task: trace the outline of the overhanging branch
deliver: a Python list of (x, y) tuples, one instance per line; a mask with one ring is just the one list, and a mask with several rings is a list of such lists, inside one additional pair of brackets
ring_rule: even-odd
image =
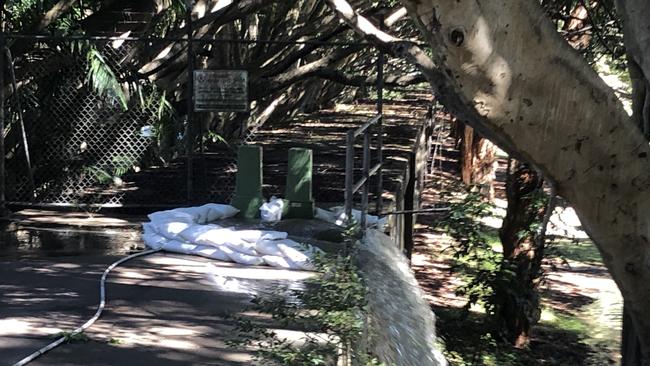
[[(368, 76), (350, 75), (339, 70), (327, 69), (321, 69), (313, 72), (308, 75), (329, 80), (341, 84), (359, 87), (376, 85), (377, 81), (377, 76)], [(419, 72), (402, 75), (384, 75), (384, 87), (388, 88), (403, 87), (420, 83), (427, 81), (425, 77)]]
[(417, 44), (400, 39), (380, 30), (367, 19), (356, 12), (346, 0), (326, 0), (327, 4), (337, 15), (341, 19), (357, 33), (383, 51), (397, 57), (404, 58), (418, 68), (424, 77), (428, 80), (437, 99), (451, 112), (460, 119), (465, 121), (482, 135), (490, 140), (517, 159), (525, 161), (533, 161), (528, 156), (524, 156), (514, 148), (515, 144), (511, 141), (487, 128), (486, 118), (480, 114), (474, 107), (474, 103), (463, 96), (458, 86), (452, 76), (444, 71), (434, 60), (444, 59), (442, 55), (438, 57), (434, 49), (434, 59), (428, 56)]

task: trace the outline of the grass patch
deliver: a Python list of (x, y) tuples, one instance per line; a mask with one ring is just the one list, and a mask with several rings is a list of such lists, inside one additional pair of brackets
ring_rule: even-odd
[(550, 308), (544, 308), (542, 312), (540, 323), (544, 324), (563, 331), (575, 333), (578, 338), (585, 338), (589, 336), (589, 332), (590, 326), (583, 320), (571, 314), (571, 315), (558, 312)]
[(467, 313), (462, 308), (446, 307), (438, 307), (434, 309), (437, 319), (437, 329), (444, 344), (444, 352), (450, 366), (517, 366), (532, 365), (534, 360), (528, 350), (520, 350), (506, 344), (496, 342), (488, 333), (486, 325), (486, 315), (472, 312)]
[(445, 356), (449, 362), (450, 366), (526, 366), (545, 365), (598, 366), (611, 364), (608, 354), (601, 349), (603, 345), (595, 344), (588, 344), (584, 340), (588, 335), (589, 327), (585, 322), (575, 318), (568, 314), (557, 313), (549, 309), (544, 309), (542, 322), (533, 328), (530, 348), (518, 349), (506, 343), (497, 342), (488, 334), (488, 330), (485, 325), (485, 315), (472, 312), (467, 314), (461, 308), (449, 307), (436, 307), (434, 311), (437, 317), (437, 329), (444, 344)]
[(596, 246), (589, 240), (579, 241), (560, 240), (553, 243), (549, 248), (548, 255), (567, 260), (593, 265), (602, 265), (602, 258)]

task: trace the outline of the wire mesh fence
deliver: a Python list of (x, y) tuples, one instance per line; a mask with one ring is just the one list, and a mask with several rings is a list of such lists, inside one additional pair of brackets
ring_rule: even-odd
[[(14, 179), (8, 182), (7, 201), (65, 205), (119, 205), (135, 186), (123, 178), (129, 173), (140, 171), (158, 163), (153, 157), (155, 137), (153, 132), (160, 109), (160, 99), (151, 91), (146, 97), (141, 94), (149, 85), (136, 85), (140, 90), (140, 97), (127, 94), (136, 89), (123, 91), (124, 95), (116, 95), (114, 90), (103, 92), (90, 84), (88, 75), (92, 68), (104, 68), (94, 72), (113, 72), (116, 79), (127, 74), (129, 52), (137, 45), (133, 42), (125, 42), (119, 45), (108, 42), (52, 41), (39, 41), (34, 51), (27, 55), (27, 67), (12, 69), (14, 75), (19, 75), (24, 84), (19, 85), (8, 101), (6, 115), (11, 117), (7, 139), (8, 150), (12, 151), (8, 163), (9, 177)], [(23, 123), (30, 142), (27, 149), (20, 143), (18, 123)], [(31, 173), (26, 163), (28, 155), (31, 161)], [(93, 58), (92, 49), (99, 50)], [(108, 83), (112, 80), (96, 80)]]

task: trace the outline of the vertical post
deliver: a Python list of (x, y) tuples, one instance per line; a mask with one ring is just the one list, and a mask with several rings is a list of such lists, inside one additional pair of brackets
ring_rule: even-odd
[(14, 70), (14, 60), (8, 47), (2, 47), (3, 57), (6, 57), (6, 64), (8, 68), (13, 95), (16, 99), (17, 103), (18, 121), (19, 121), (26, 167), (28, 177), (31, 191), (29, 200), (31, 201), (35, 196), (35, 182), (32, 167), (29, 146), (24, 120), (21, 102), (18, 95), (17, 86)]
[(187, 198), (187, 203), (190, 204), (193, 200), (193, 176), (194, 172), (193, 165), (194, 141), (194, 127), (193, 122), (194, 102), (193, 83), (194, 61), (193, 43), (192, 14), (192, 0), (185, 0), (186, 14), (186, 18), (185, 20), (187, 32), (187, 117)]
[(262, 149), (260, 146), (248, 145), (243, 145), (238, 148), (237, 167), (235, 195), (232, 201), (232, 205), (240, 210), (238, 217), (242, 217), (247, 219), (251, 219), (259, 217), (259, 209), (264, 202), (262, 190), (263, 175), (262, 166)]
[(288, 156), (288, 171), (286, 183), (285, 197), (289, 201), (289, 205), (287, 215), (288, 218), (308, 218), (310, 219), (314, 217), (314, 202), (312, 193), (313, 159), (313, 150), (304, 148), (290, 148)]
[(362, 203), (360, 225), (363, 233), (365, 232), (367, 217), (368, 206), (369, 184), (369, 180), (370, 158), (371, 160), (370, 151), (370, 127), (364, 132), (363, 151), (363, 178), (364, 182), (363, 184)]
[(5, 155), (4, 136), (5, 124), (4, 126), (5, 118), (5, 101), (4, 88), (5, 54), (4, 50), (5, 46), (4, 23), (3, 15), (4, 13), (4, 1), (2, 1), (0, 11), (0, 216), (4, 216), (6, 212), (5, 193)]
[[(378, 215), (382, 212), (383, 206), (383, 174), (382, 170), (383, 160), (383, 116), (378, 119), (376, 131), (377, 131), (377, 161), (380, 165), (377, 174), (376, 210)], [(381, 49), (378, 49), (379, 53), (377, 63), (377, 114), (382, 115), (383, 113), (383, 84), (384, 54)], [(380, 29), (384, 31), (384, 16), (383, 13), (380, 17)]]
[(346, 157), (345, 180), (345, 209), (346, 219), (351, 222), (352, 216), (353, 189), (354, 179), (354, 130), (347, 131), (346, 142)]

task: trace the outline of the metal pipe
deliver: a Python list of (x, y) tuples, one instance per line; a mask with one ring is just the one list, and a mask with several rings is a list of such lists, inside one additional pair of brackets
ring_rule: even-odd
[(346, 156), (345, 179), (345, 210), (346, 220), (351, 220), (352, 216), (353, 187), (354, 178), (353, 174), (354, 164), (354, 130), (349, 130), (346, 135)]
[(381, 115), (377, 115), (371, 118), (361, 126), (355, 130), (354, 131), (354, 136), (355, 138), (366, 132), (366, 130), (381, 119)]
[(193, 114), (194, 105), (193, 94), (194, 94), (193, 87), (194, 58), (193, 45), (192, 13), (192, 0), (185, 0), (185, 10), (187, 34), (187, 120), (187, 196), (186, 198), (189, 205), (193, 199), (193, 163), (194, 137)]
[(361, 228), (366, 229), (367, 213), (368, 209), (369, 183), (369, 174), (371, 154), (370, 153), (370, 131), (366, 130), (364, 134), (363, 149), (363, 176), (364, 182), (363, 186), (362, 199), (361, 217), (360, 222)]
[(353, 185), (352, 194), (356, 193), (369, 179), (372, 176), (376, 173), (380, 166), (378, 164), (373, 167), (374, 168), (369, 169), (368, 176), (367, 178), (363, 177)]
[(378, 216), (380, 217), (392, 215), (416, 214), (428, 213), (449, 212), (451, 209), (448, 207), (439, 207), (435, 208), (424, 209), (412, 210), (403, 210), (381, 213)]

